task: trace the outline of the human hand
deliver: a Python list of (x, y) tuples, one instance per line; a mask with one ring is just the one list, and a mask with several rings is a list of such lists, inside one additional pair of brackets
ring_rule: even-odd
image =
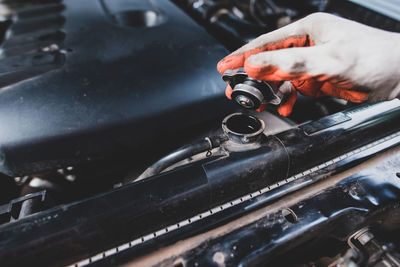
[[(218, 64), (217, 69), (222, 75), (226, 70), (244, 67), (247, 74), (253, 79), (274, 82), (291, 81), (292, 91), (290, 96), (278, 108), (278, 112), (284, 116), (289, 116), (297, 97), (297, 90), (305, 95), (316, 97), (328, 95), (345, 99), (354, 102), (390, 100), (398, 96), (400, 92), (400, 34), (384, 31), (332, 15), (323, 13), (315, 13), (282, 28), (260, 36), (223, 59)], [(228, 86), (226, 92), (228, 99), (233, 90)], [(282, 86), (287, 90), (288, 82), (284, 82)]]

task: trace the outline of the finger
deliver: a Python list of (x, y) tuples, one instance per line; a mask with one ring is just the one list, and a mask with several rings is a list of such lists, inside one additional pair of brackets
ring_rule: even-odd
[[(219, 62), (217, 68), (222, 75), (227, 69), (235, 69), (243, 67), (244, 63), (249, 56), (262, 52), (288, 48), (293, 47), (301, 47), (312, 46), (316, 43), (324, 43), (327, 38), (323, 36), (329, 33), (323, 25), (335, 25), (340, 22), (346, 21), (330, 14), (322, 13), (315, 13), (286, 26), (266, 34), (260, 36), (237, 50)], [(313, 36), (318, 37), (314, 40)]]
[(353, 88), (356, 89), (354, 85), (349, 81), (345, 79), (338, 77), (339, 76), (333, 77), (325, 77), (321, 76), (323, 77), (317, 77), (315, 78), (321, 81), (324, 81), (328, 82), (338, 88), (344, 89), (348, 90), (349, 89), (353, 90)]
[(230, 85), (227, 85), (226, 89), (225, 90), (225, 94), (227, 98), (231, 100), (232, 99), (231, 94), (232, 96), (232, 87), (231, 89)]
[(266, 103), (262, 104), (261, 104), (259, 108), (256, 110), (259, 112), (265, 111), (267, 109), (268, 105), (269, 104), (264, 104)]
[[(221, 75), (227, 70), (230, 69), (235, 69), (243, 67), (246, 59), (252, 55), (262, 52), (294, 47), (310, 46), (312, 42), (309, 39), (307, 35), (300, 36), (291, 36), (281, 40), (265, 44), (259, 47), (241, 52), (235, 52), (218, 62), (217, 69)], [(257, 40), (256, 38), (253, 42)]]
[(249, 56), (260, 53), (260, 52), (269, 51), (287, 48), (294, 47), (309, 46), (311, 42), (306, 34), (302, 36), (296, 36), (288, 37), (285, 39), (280, 40), (273, 43), (269, 43), (257, 48), (245, 51), (246, 52), (236, 54), (232, 54), (223, 59), (218, 63), (217, 68), (221, 75), (228, 69), (235, 69), (243, 67), (244, 63)]
[(364, 92), (356, 91), (349, 90), (340, 88), (333, 84), (327, 82), (321, 87), (321, 91), (330, 96), (344, 99), (352, 102), (359, 103), (366, 101), (368, 98), (368, 93)]
[(290, 115), (293, 109), (293, 107), (297, 99), (297, 92), (293, 85), (292, 88), (292, 90), (290, 95), (288, 99), (282, 104), (278, 107), (278, 113), (283, 116), (286, 117)]
[(321, 80), (326, 80), (339, 75), (344, 71), (343, 62), (336, 58), (329, 55), (325, 45), (318, 46), (297, 48), (285, 49), (259, 53), (251, 56), (245, 62), (244, 67), (247, 74), (251, 77), (258, 80), (278, 81), (285, 80), (306, 80), (317, 77)]
[(222, 74), (229, 69), (235, 69), (243, 67), (245, 60), (250, 56), (261, 52), (294, 47), (309, 46), (313, 44), (308, 35), (306, 29), (301, 21), (297, 21), (284, 27), (260, 36), (232, 53), (220, 61), (217, 66), (218, 71)]
[(324, 95), (326, 95), (319, 89), (322, 87), (323, 83), (318, 81), (314, 79), (310, 79), (306, 80), (292, 80), (292, 83), (294, 87), (295, 87), (297, 91), (304, 95), (314, 97), (320, 97)]
[[(279, 91), (284, 95), (291, 94), (292, 90), (292, 84), (290, 81), (286, 81), (284, 82), (278, 82), (273, 85), (276, 86), (277, 86)], [(259, 112), (261, 112), (267, 109), (268, 105), (269, 104), (261, 104), (259, 108), (256, 110)]]
[[(290, 95), (292, 91), (293, 85), (291, 81), (286, 81), (282, 82), (274, 82), (275, 86), (278, 87), (278, 91), (284, 96)], [(271, 85), (271, 82), (270, 83)]]
[[(232, 88), (228, 85), (226, 88), (225, 93), (228, 99), (232, 99), (231, 94), (232, 96)], [(261, 104), (259, 108), (256, 110), (259, 112), (265, 111), (266, 110), (268, 105), (266, 104)]]
[(361, 103), (367, 101), (369, 94), (365, 92), (354, 91), (350, 90), (341, 90), (340, 93), (339, 97), (350, 101), (356, 103)]

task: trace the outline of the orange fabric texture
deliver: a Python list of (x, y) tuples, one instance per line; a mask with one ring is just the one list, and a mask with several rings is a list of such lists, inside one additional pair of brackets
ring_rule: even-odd
[(253, 78), (259, 80), (274, 81), (291, 80), (294, 88), (295, 89), (305, 95), (315, 97), (325, 96), (324, 95), (341, 98), (352, 102), (359, 103), (364, 101), (368, 98), (368, 93), (349, 90), (354, 87), (350, 82), (343, 81), (338, 78), (325, 75), (311, 75), (307, 73), (287, 73), (275, 66), (267, 65), (253, 65), (249, 62), (245, 62), (245, 69), (248, 75)]
[(250, 56), (262, 52), (275, 50), (293, 47), (301, 47), (308, 46), (312, 45), (308, 36), (304, 35), (305, 36), (293, 36), (278, 42), (267, 44), (263, 46), (243, 52), (244, 53), (233, 54), (226, 57), (218, 62), (217, 69), (221, 75), (228, 69), (236, 69), (244, 66), (246, 59)]
[[(354, 87), (351, 83), (344, 81), (337, 77), (332, 77), (325, 75), (313, 75), (306, 73), (288, 73), (273, 65), (254, 65), (245, 60), (252, 55), (262, 52), (295, 47), (301, 47), (312, 46), (313, 43), (307, 35), (303, 36), (293, 36), (278, 42), (272, 43), (240, 53), (230, 55), (220, 61), (217, 66), (218, 71), (222, 74), (229, 69), (235, 69), (244, 67), (247, 74), (251, 77), (258, 80), (271, 81), (277, 82), (290, 80), (292, 83), (292, 93), (281, 106), (278, 107), (278, 112), (283, 116), (289, 116), (297, 99), (297, 90), (304, 95), (315, 97), (329, 96), (342, 98), (357, 103), (365, 101), (368, 97), (367, 93), (349, 90)], [(231, 99), (232, 90), (229, 85), (226, 89), (226, 96)], [(265, 110), (265, 106), (259, 110)]]

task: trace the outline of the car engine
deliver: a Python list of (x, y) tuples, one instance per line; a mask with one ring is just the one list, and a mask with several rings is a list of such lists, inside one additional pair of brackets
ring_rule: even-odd
[(372, 103), (356, 104), (330, 97), (313, 98), (299, 95), (292, 114), (286, 118), (279, 116), (273, 104), (264, 112), (246, 110), (225, 97), (225, 83), (215, 67), (219, 60), (259, 35), (279, 28), (315, 12), (327, 12), (385, 30), (400, 32), (400, 4), (395, 1), (330, 0), (163, 0), (2, 0), (0, 4), (0, 255), (2, 266), (111, 266), (115, 265), (144, 266), (400, 266), (400, 100)]

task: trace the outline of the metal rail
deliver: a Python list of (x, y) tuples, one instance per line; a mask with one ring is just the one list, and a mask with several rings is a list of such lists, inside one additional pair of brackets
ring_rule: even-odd
[(160, 236), (171, 232), (215, 214), (249, 200), (284, 185), (304, 177), (339, 162), (343, 161), (363, 152), (374, 151), (377, 147), (382, 146), (381, 150), (395, 145), (400, 143), (400, 131), (373, 142), (334, 158), (321, 164), (280, 181), (276, 183), (240, 197), (213, 208), (204, 212), (170, 225), (166, 227), (142, 236), (131, 241), (99, 253), (95, 255), (72, 264), (68, 266), (75, 267), (87, 266), (92, 263), (103, 259), (122, 251), (136, 246), (145, 242), (156, 238)]

